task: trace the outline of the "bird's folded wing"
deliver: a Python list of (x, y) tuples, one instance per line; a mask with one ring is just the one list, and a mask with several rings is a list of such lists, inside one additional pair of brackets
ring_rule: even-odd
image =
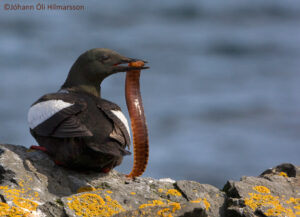
[(126, 155), (130, 155), (131, 153), (120, 146), (116, 145), (113, 145), (116, 143), (112, 143), (108, 142), (107, 144), (102, 144), (90, 143), (89, 142), (88, 147), (97, 152), (99, 152), (113, 156), (120, 157)]
[(129, 147), (130, 145), (130, 132), (127, 120), (120, 108), (120, 107), (115, 104), (108, 101), (102, 99), (98, 104), (98, 108), (102, 110), (109, 119), (113, 122), (114, 126), (114, 128), (110, 135), (111, 138), (117, 141), (121, 144), (124, 149), (125, 146)]
[(32, 134), (37, 134), (42, 136), (63, 137), (74, 137), (93, 136), (92, 132), (88, 130), (86, 126), (80, 122), (76, 115), (85, 110), (87, 106), (84, 100), (80, 99), (74, 95), (62, 93), (55, 93), (53, 94), (48, 94), (42, 97), (36, 102), (32, 105), (29, 111), (28, 116), (28, 120)]

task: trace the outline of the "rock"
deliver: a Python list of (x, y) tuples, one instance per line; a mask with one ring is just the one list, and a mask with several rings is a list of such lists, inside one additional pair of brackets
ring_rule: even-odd
[(54, 202), (47, 202), (42, 205), (41, 204), (38, 208), (45, 216), (50, 217), (67, 217), (67, 216), (64, 209), (63, 204), (58, 200)]
[(261, 174), (260, 177), (264, 177), (276, 175), (281, 175), (285, 176), (284, 173), (289, 177), (296, 177), (297, 173), (300, 175), (300, 169), (296, 170), (298, 169), (293, 165), (288, 163), (283, 163), (285, 164), (282, 164), (270, 169), (268, 169)]
[(230, 181), (224, 186), (224, 190), (228, 197), (228, 206), (226, 210), (227, 216), (240, 217), (248, 217), (277, 216), (284, 216), (293, 217), (300, 216), (300, 174), (295, 172), (300, 169), (291, 164), (283, 164), (263, 172), (259, 177), (244, 177), (238, 182)]
[(226, 197), (225, 193), (221, 191), (215, 187), (211, 185), (205, 184), (201, 184), (197, 182), (191, 181), (177, 181), (176, 184), (177, 187), (190, 202), (195, 203), (200, 203), (204, 205), (204, 212), (205, 212), (207, 216), (224, 216), (225, 211), (224, 206)]
[(243, 177), (240, 182), (229, 181), (224, 187), (223, 191), (207, 184), (202, 184), (192, 181), (176, 181), (169, 179), (136, 178), (132, 180), (114, 170), (108, 174), (104, 174), (92, 172), (77, 172), (65, 169), (54, 164), (52, 160), (45, 154), (39, 151), (29, 151), (24, 147), (12, 145), (0, 145), (0, 216), (26, 216), (65, 217), (90, 216), (113, 216), (117, 217), (134, 216), (195, 216), (199, 217), (252, 216), (266, 216), (270, 215), (293, 216), (299, 215), (300, 209), (299, 188), (300, 184), (299, 177), (299, 168), (291, 164), (285, 164), (266, 171), (259, 177)]

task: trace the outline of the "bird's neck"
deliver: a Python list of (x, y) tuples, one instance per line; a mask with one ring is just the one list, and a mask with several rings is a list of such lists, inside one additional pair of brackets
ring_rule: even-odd
[(99, 97), (101, 96), (100, 89), (101, 89), (100, 86), (102, 81), (90, 81), (94, 79), (90, 79), (90, 80), (84, 76), (83, 77), (84, 73), (80, 73), (76, 72), (76, 69), (71, 69), (67, 78), (65, 82), (62, 86), (61, 89), (67, 89), (71, 91), (85, 93), (90, 94), (94, 96)]
[(69, 87), (67, 87), (63, 85), (61, 88), (62, 89), (66, 89), (73, 92), (89, 94), (97, 97), (101, 98), (101, 93), (100, 89), (101, 91), (100, 84), (99, 87), (95, 87), (88, 85), (81, 85)]

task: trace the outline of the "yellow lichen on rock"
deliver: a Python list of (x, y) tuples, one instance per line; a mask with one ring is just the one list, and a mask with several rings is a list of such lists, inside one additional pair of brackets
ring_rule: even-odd
[(181, 209), (181, 207), (180, 203), (176, 202), (172, 202), (168, 204), (171, 206), (172, 206), (172, 211), (173, 213), (176, 212), (176, 211)]
[(201, 202), (205, 205), (205, 209), (208, 210), (209, 209), (211, 205), (206, 198), (201, 199), (203, 198), (198, 198), (198, 199), (190, 201), (190, 203), (201, 203)]
[(206, 210), (208, 210), (209, 209), (211, 205), (210, 204), (205, 197), (203, 200), (204, 205), (205, 203)]
[(172, 217), (172, 213), (171, 215), (170, 210), (169, 208), (164, 208), (160, 210), (157, 212), (158, 217), (159, 216), (166, 217)]
[(201, 203), (202, 199), (200, 197), (199, 199), (190, 201), (190, 203)]
[(149, 201), (147, 204), (143, 204), (139, 206), (139, 210), (140, 209), (151, 206), (161, 206), (166, 204), (161, 200), (152, 200), (153, 201)]
[(90, 217), (102, 216), (105, 217), (111, 216), (120, 212), (125, 211), (125, 209), (115, 200), (111, 200), (110, 196), (106, 195), (105, 200), (100, 196), (96, 194), (88, 193), (87, 193), (80, 195), (71, 197), (71, 200), (67, 199), (71, 202), (68, 202), (68, 207), (72, 210), (74, 211), (77, 216)]
[(300, 198), (296, 198), (292, 197), (290, 199), (286, 201), (286, 203), (291, 204), (292, 203), (296, 205), (300, 205)]
[[(269, 189), (263, 186), (257, 186), (253, 187), (253, 189), (262, 194), (256, 193), (249, 193), (250, 197), (245, 199), (245, 205), (249, 207), (254, 211), (259, 207), (273, 207), (268, 209), (267, 210), (264, 214), (267, 216), (271, 216), (290, 217), (295, 217), (300, 214), (297, 209), (297, 206), (300, 205), (300, 199), (296, 197), (296, 199), (291, 197), (289, 200), (285, 200), (285, 196), (283, 195), (280, 197), (271, 195)], [(292, 202), (295, 206), (291, 207), (288, 207)], [(296, 212), (294, 210), (295, 208)]]
[(157, 216), (167, 217), (171, 217), (173, 216), (172, 214), (176, 212), (176, 211), (181, 209), (181, 207), (180, 203), (167, 201), (157, 200), (151, 200), (153, 201), (149, 201), (147, 204), (143, 204), (139, 206), (139, 209), (142, 209), (148, 207), (161, 206), (162, 208), (157, 212)]
[(245, 199), (245, 205), (249, 206), (252, 210), (254, 210), (258, 207), (270, 202), (274, 200), (274, 197), (271, 195), (262, 195), (255, 193), (249, 193), (249, 195), (250, 197)]
[(32, 211), (36, 211), (38, 204), (36, 202), (23, 198), (17, 198), (17, 197), (13, 199), (13, 203), (18, 207), (22, 208), (26, 210)]
[(266, 216), (273, 216), (290, 217), (296, 217), (296, 216), (291, 208), (285, 208), (279, 204), (280, 205), (273, 207), (275, 208), (268, 209), (265, 213)]
[(30, 200), (39, 200), (39, 196), (38, 192), (34, 191), (35, 192), (31, 192), (31, 189), (20, 189), (10, 188), (7, 186), (0, 186), (0, 192), (2, 189), (2, 192), (7, 198), (12, 200), (16, 198), (25, 197)]
[(182, 196), (182, 195), (178, 190), (174, 189), (168, 189), (166, 193), (168, 195), (178, 196)]
[(77, 188), (77, 193), (80, 193), (93, 191), (97, 190), (95, 187), (91, 186), (84, 186), (80, 187), (78, 190)]
[(5, 216), (8, 217), (26, 217), (30, 215), (30, 213), (20, 208), (12, 206), (9, 206), (8, 204), (0, 202), (0, 216), (5, 217)]
[(271, 193), (270, 192), (270, 189), (264, 186), (254, 186), (253, 189), (254, 190), (260, 193), (267, 194)]
[(295, 214), (300, 216), (300, 198), (296, 198), (292, 197), (290, 199), (286, 201), (287, 204), (291, 204), (295, 205), (293, 207), (296, 211), (296, 213)]
[(24, 185), (25, 181), (23, 180), (22, 180), (18, 182), (18, 184), (20, 187), (24, 187)]
[(287, 173), (283, 172), (281, 172), (280, 171), (279, 176), (288, 177)]
[(173, 208), (167, 207), (162, 209), (157, 212), (158, 217), (159, 216), (166, 217), (173, 217), (173, 215), (172, 214), (176, 212), (176, 211), (181, 209), (181, 207), (180, 203), (174, 202), (170, 202), (172, 203), (168, 203), (163, 206), (170, 206)]
[(0, 190), (5, 190), (9, 189), (8, 186), (0, 186)]
[(37, 202), (34, 202), (39, 200), (39, 196), (38, 192), (34, 191), (29, 187), (30, 183), (27, 183), (27, 178), (26, 181), (22, 180), (19, 181), (18, 184), (21, 188), (22, 189), (13, 188), (9, 186), (0, 186), (0, 193), (4, 195), (7, 199), (14, 203), (12, 204), (14, 205), (9, 205), (5, 203), (0, 203), (0, 216), (11, 216), (15, 217), (20, 216), (28, 216), (32, 215), (33, 212), (36, 211), (38, 204)]
[(159, 188), (158, 191), (160, 193), (165, 193), (167, 195), (178, 196), (182, 196), (182, 194), (176, 189), (165, 189)]

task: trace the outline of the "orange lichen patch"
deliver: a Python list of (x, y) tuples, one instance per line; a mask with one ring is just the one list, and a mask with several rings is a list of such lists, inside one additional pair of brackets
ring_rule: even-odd
[(36, 198), (40, 197), (39, 196), (38, 192), (34, 192), (34, 197)]
[(9, 189), (8, 186), (0, 186), (0, 190), (5, 190)]
[(13, 201), (16, 206), (30, 211), (36, 211), (38, 204), (36, 202), (23, 198), (14, 198)]
[(252, 210), (255, 210), (257, 207), (262, 206), (268, 204), (275, 204), (273, 203), (279, 200), (279, 197), (275, 197), (271, 195), (263, 195), (255, 193), (249, 193), (250, 197), (245, 199), (245, 205), (249, 206)]
[(162, 209), (157, 212), (158, 217), (159, 216), (166, 217), (173, 217), (173, 215), (172, 214), (176, 212), (176, 211), (181, 209), (181, 207), (180, 203), (174, 202), (172, 202), (165, 205), (171, 206), (171, 208), (167, 207)]
[(254, 186), (252, 189), (260, 193), (267, 194), (271, 193), (270, 192), (270, 191), (267, 187), (263, 186)]
[(134, 192), (130, 192), (131, 195), (136, 195), (136, 193)]
[(166, 204), (162, 201), (160, 200), (152, 200), (154, 201), (149, 201), (148, 204), (143, 204), (139, 206), (139, 210), (140, 209), (151, 206), (161, 206)]
[(210, 204), (205, 197), (203, 200), (204, 205), (205, 205), (207, 211), (209, 209), (211, 205)]
[(300, 215), (300, 198), (296, 198), (292, 197), (290, 199), (285, 202), (288, 204), (292, 204), (294, 209), (296, 210), (296, 214), (295, 212), (296, 215)]
[(288, 176), (285, 172), (281, 172), (280, 171), (279, 176), (288, 177)]
[(125, 210), (116, 200), (111, 200), (110, 196), (106, 195), (105, 199), (98, 195), (90, 193), (86, 193), (81, 195), (71, 197), (70, 203), (69, 201), (68, 203), (68, 207), (72, 210), (74, 211), (77, 216), (91, 217), (100, 216), (106, 217), (114, 215)]
[(18, 184), (20, 187), (24, 187), (24, 182), (25, 184), (24, 180), (22, 180), (18, 182)]
[(201, 199), (203, 198), (199, 198), (197, 199), (189, 202), (192, 203), (201, 203), (201, 202), (205, 205), (205, 209), (208, 210), (209, 209), (211, 205), (206, 198)]
[(173, 215), (171, 214), (176, 212), (176, 211), (181, 209), (181, 207), (180, 203), (174, 202), (170, 202), (169, 200), (165, 201), (159, 200), (151, 200), (153, 201), (149, 201), (148, 204), (143, 204), (138, 208), (142, 209), (148, 207), (161, 206), (162, 208), (157, 213), (158, 216), (168, 217), (172, 217)]
[(160, 193), (165, 193), (166, 195), (181, 196), (183, 195), (177, 190), (175, 189), (165, 189), (159, 188), (158, 191)]
[[(250, 197), (245, 199), (245, 205), (249, 206), (252, 210), (256, 210), (259, 207), (271, 207), (269, 206), (273, 207), (269, 209), (264, 213), (267, 216), (271, 216), (290, 217), (295, 217), (300, 214), (300, 211), (299, 213), (297, 208), (298, 204), (300, 207), (300, 198), (295, 198), (291, 197), (289, 200), (285, 200), (285, 196), (284, 195), (280, 197), (271, 195), (270, 193), (264, 193), (267, 191), (261, 191), (264, 192), (260, 194), (256, 193), (249, 193)], [(290, 204), (295, 205), (291, 207)]]
[(170, 212), (170, 209), (169, 208), (166, 208), (159, 210), (157, 213), (158, 216), (169, 217), (173, 216), (172, 215)]
[(265, 213), (266, 216), (274, 216), (291, 217), (296, 217), (296, 216), (291, 208), (286, 208), (279, 204), (277, 205), (274, 206), (276, 207), (267, 210)]
[(25, 188), (19, 189), (11, 188), (11, 189), (7, 186), (0, 186), (0, 192), (2, 189), (2, 192), (7, 198), (12, 200), (16, 198), (25, 197), (28, 199), (33, 200), (39, 200), (39, 196), (38, 192), (30, 190), (32, 189), (30, 188)]
[(105, 192), (109, 194), (114, 193), (112, 191), (108, 190)]
[(294, 209), (296, 209), (296, 215), (300, 215), (300, 205), (296, 206), (294, 206)]
[(178, 196), (182, 196), (182, 195), (178, 190), (174, 189), (170, 189), (165, 193), (168, 195)]
[(24, 210), (20, 208), (12, 206), (9, 206), (8, 204), (0, 202), (0, 216), (7, 217), (28, 217), (30, 216), (30, 212)]
[(296, 198), (292, 197), (290, 199), (286, 201), (286, 203), (291, 204), (292, 203), (298, 205), (300, 205), (300, 198)]
[(38, 192), (34, 191), (29, 187), (31, 183), (27, 182), (33, 179), (29, 178), (31, 179), (27, 178), (24, 180), (19, 180), (18, 184), (20, 188), (13, 188), (9, 186), (0, 186), (0, 190), (1, 194), (5, 196), (8, 201), (13, 202), (13, 205), (9, 205), (5, 203), (1, 203), (0, 208), (0, 216), (29, 216), (35, 211), (36, 211), (38, 204), (36, 201), (40, 200)]
[(168, 204), (172, 206), (172, 211), (173, 213), (176, 212), (176, 211), (181, 209), (181, 207), (180, 203), (176, 202), (172, 202)]
[(77, 193), (88, 192), (97, 190), (95, 187), (91, 186), (84, 186), (80, 187), (78, 190), (77, 188)]

